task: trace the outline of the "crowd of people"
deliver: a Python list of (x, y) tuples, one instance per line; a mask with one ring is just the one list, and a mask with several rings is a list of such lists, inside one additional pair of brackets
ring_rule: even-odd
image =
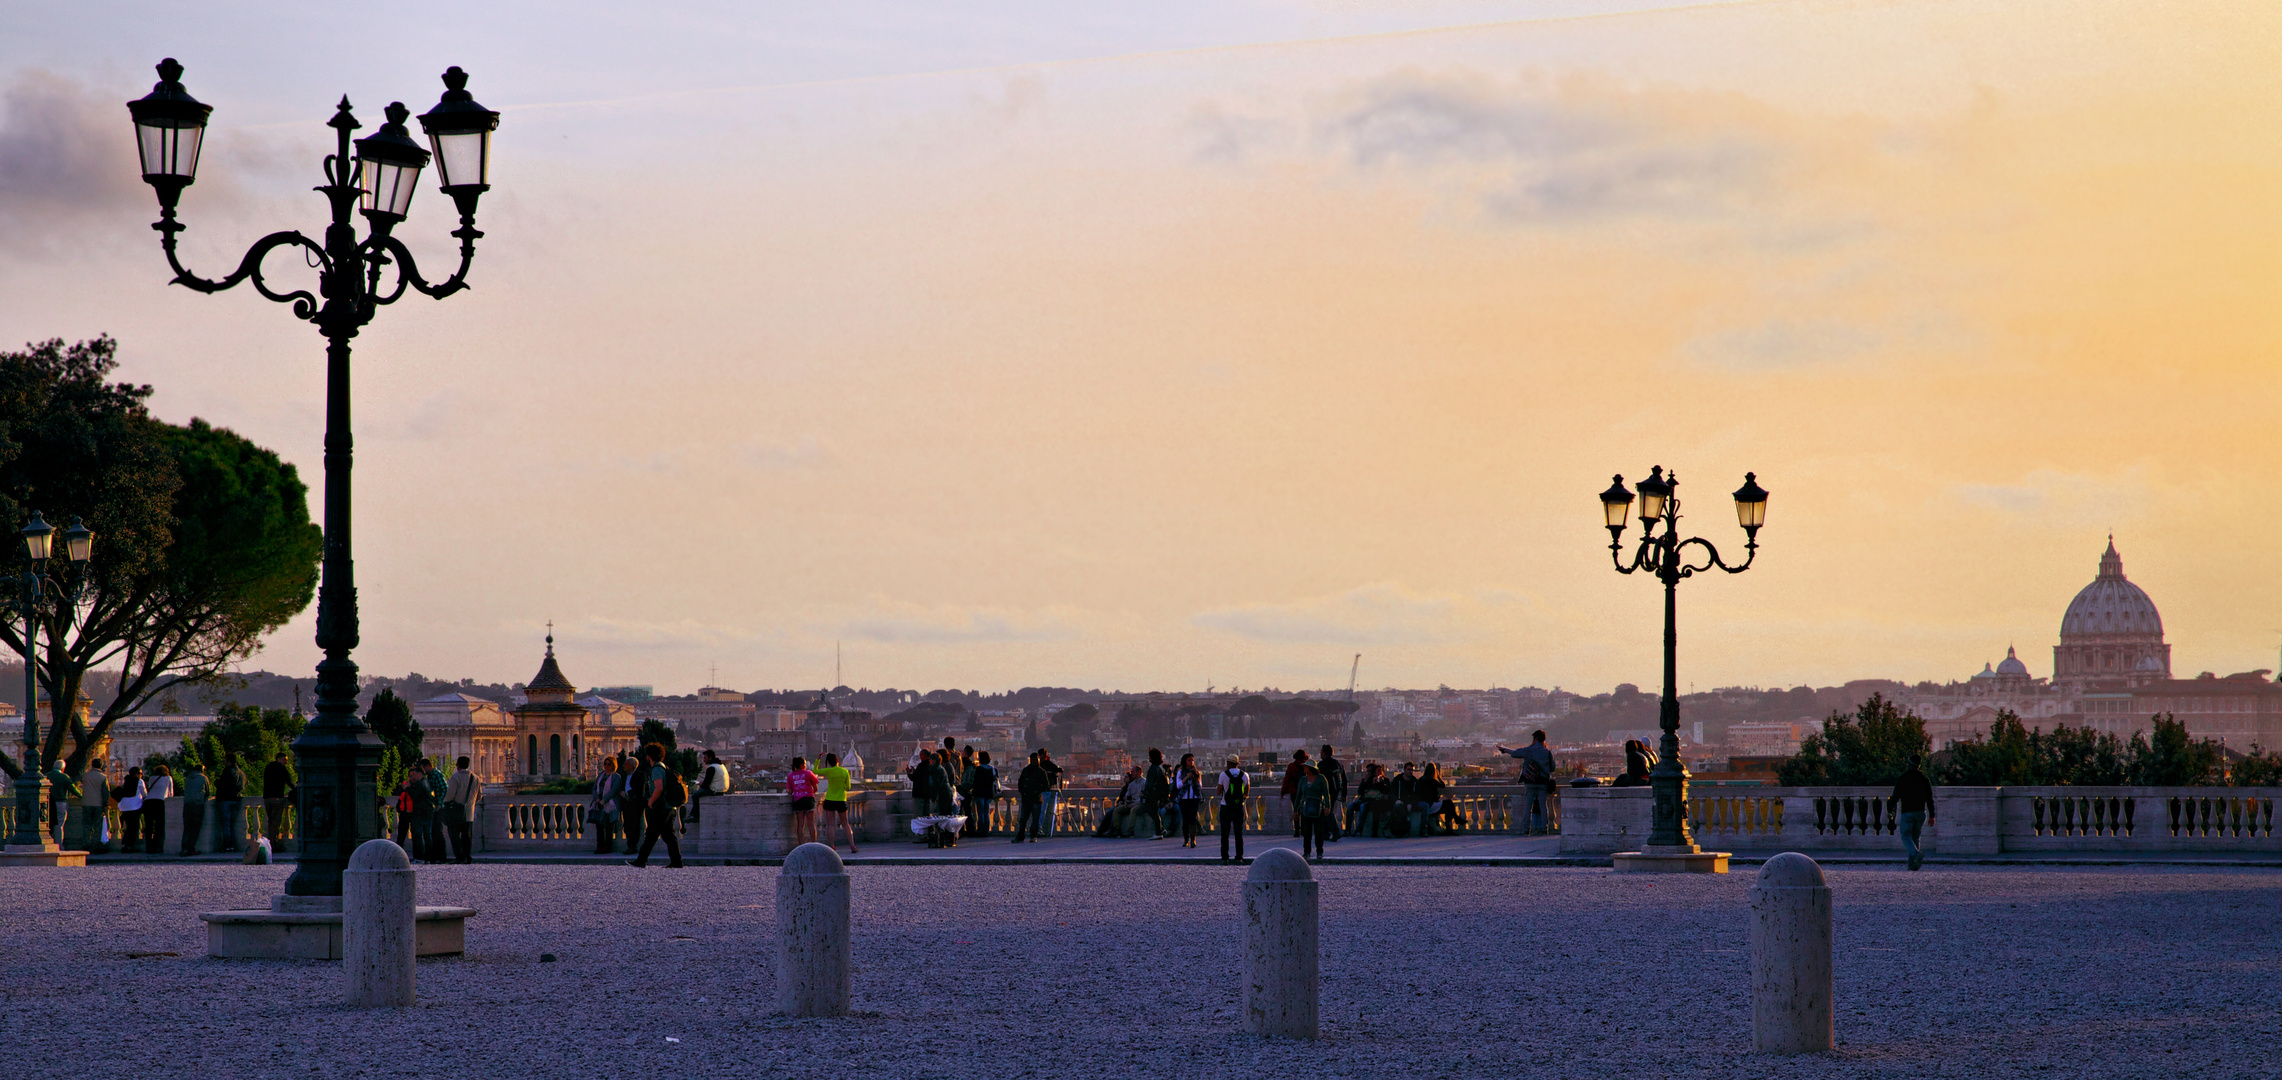
[(474, 813), (482, 792), (467, 755), (456, 759), (456, 770), (448, 779), (431, 757), (422, 757), (408, 768), (394, 795), (396, 815), (395, 843), (404, 848), (414, 861), (436, 864), (449, 862), (472, 863)]

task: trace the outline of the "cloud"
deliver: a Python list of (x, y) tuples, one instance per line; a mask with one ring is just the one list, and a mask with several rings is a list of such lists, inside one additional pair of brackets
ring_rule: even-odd
[[(1283, 604), (1255, 603), (1203, 612), (1190, 617), (1191, 624), (1262, 642), (1359, 645), (1438, 644), (1471, 636), (1466, 623), (1483, 600), (1456, 594), (1421, 594), (1391, 582), (1360, 587), (1334, 596), (1316, 597)], [(1511, 602), (1503, 594), (1494, 603)]]
[[(577, 642), (619, 649), (665, 651), (697, 647), (716, 648), (755, 641), (762, 635), (746, 628), (684, 620), (669, 622), (649, 622), (590, 616), (560, 628), (556, 635), (564, 642)], [(528, 627), (519, 623), (512, 628), (517, 633), (528, 632)]]
[(1947, 498), (1970, 507), (2023, 516), (2032, 515), (2066, 524), (2104, 526), (2139, 518), (2148, 513), (2153, 492), (2144, 467), (2132, 467), (2113, 477), (2048, 469), (2033, 470), (2013, 484), (1957, 484), (1947, 491)]
[(780, 443), (749, 441), (738, 445), (735, 450), (738, 459), (748, 465), (764, 469), (796, 469), (822, 467), (836, 460), (833, 454), (814, 435), (804, 435), (789, 443)]
[(836, 628), (837, 635), (876, 642), (932, 644), (992, 642), (1072, 641), (1080, 636), (1071, 611), (1055, 610), (1025, 612), (998, 608), (969, 608), (954, 606), (922, 607), (915, 605), (898, 605), (890, 610), (849, 619)]
[(142, 180), (121, 96), (97, 93), (75, 82), (36, 69), (22, 72), (0, 97), (0, 246), (18, 249), (36, 248), (66, 238), (88, 217), (156, 211)]
[(1733, 96), (1626, 90), (1604, 80), (1574, 79), (1556, 83), (1502, 84), (1479, 74), (1434, 75), (1406, 71), (1372, 80), (1348, 92), (1319, 120), (1318, 131), (1356, 169), (1368, 172), (1397, 167), (1438, 174), (1461, 185), (1495, 218), (1533, 222), (1576, 222), (1644, 215), (1697, 217), (1734, 214), (1748, 209), (1774, 190), (1787, 150), (1768, 128), (1762, 111)]

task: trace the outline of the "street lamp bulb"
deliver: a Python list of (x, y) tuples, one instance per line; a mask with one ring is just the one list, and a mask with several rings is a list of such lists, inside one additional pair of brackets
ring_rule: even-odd
[(428, 163), (430, 152), (411, 139), (404, 123), (410, 112), (401, 102), (392, 102), (385, 111), (387, 121), (372, 135), (356, 140), (359, 185), (362, 191), (362, 210), (377, 224), (393, 224), (406, 216), (419, 173)]
[(39, 512), (35, 510), (30, 520), (19, 532), (25, 543), (29, 559), (35, 564), (45, 562), (50, 556), (54, 529), (45, 522)]
[(1599, 495), (1604, 507), (1605, 524), (1615, 534), (1620, 534), (1627, 525), (1634, 493), (1625, 487), (1621, 474), (1613, 477), (1611, 487)]
[(128, 104), (137, 134), (137, 144), (143, 177), (157, 192), (163, 208), (172, 209), (182, 188), (194, 182), (204, 130), (212, 108), (193, 99), (179, 81), (184, 69), (175, 59), (166, 57), (156, 68), (161, 78), (149, 95)]
[(1768, 493), (1756, 483), (1755, 473), (1747, 472), (1745, 484), (1733, 493), (1740, 525), (1749, 533), (1754, 533), (1763, 525)]
[(1665, 479), (1661, 466), (1653, 467), (1650, 477), (1640, 482), (1639, 491), (1641, 502), (1640, 513), (1645, 526), (1663, 518), (1672, 493), (1672, 484)]
[(488, 190), (489, 143), (492, 131), (497, 127), (500, 114), (477, 103), (465, 88), (469, 75), (455, 65), (442, 74), (447, 89), (438, 105), (418, 118), (434, 151), (440, 188), (460, 204), (463, 215), (472, 216), (477, 196)]
[(80, 517), (74, 516), (70, 524), (62, 533), (69, 561), (76, 564), (86, 564), (91, 556), (91, 550), (94, 533), (87, 528)]

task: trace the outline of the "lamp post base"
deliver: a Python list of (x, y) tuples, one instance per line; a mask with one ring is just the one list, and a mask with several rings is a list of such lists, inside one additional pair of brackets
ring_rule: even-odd
[(1649, 845), (1642, 851), (1614, 853), (1611, 857), (1614, 870), (1620, 873), (1729, 873), (1730, 852), (1704, 852), (1692, 844), (1679, 846)]
[(86, 867), (89, 852), (82, 850), (65, 850), (59, 844), (51, 843), (25, 845), (11, 844), (0, 850), (0, 867), (34, 866), (57, 867)]

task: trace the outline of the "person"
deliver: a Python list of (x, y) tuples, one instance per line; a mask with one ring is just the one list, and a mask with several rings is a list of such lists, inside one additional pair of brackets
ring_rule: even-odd
[(1237, 758), (1232, 756), (1227, 761), (1226, 767), (1219, 777), (1221, 792), (1218, 813), (1222, 863), (1230, 861), (1232, 839), (1235, 861), (1243, 862), (1244, 826), (1250, 779)]
[(1165, 838), (1168, 830), (1163, 827), (1163, 811), (1172, 803), (1173, 793), (1171, 781), (1162, 750), (1158, 748), (1149, 748), (1148, 753), (1149, 765), (1145, 776), (1141, 799), (1142, 808), (1150, 826), (1153, 840)]
[(1025, 766), (1018, 775), (1018, 815), (1012, 843), (1022, 843), (1026, 837), (1035, 843), (1041, 834), (1044, 796), (1052, 783), (1050, 775), (1042, 762), (1045, 750), (1033, 750)]
[[(923, 816), (947, 816), (953, 814), (954, 810), (947, 772), (937, 759), (937, 751), (923, 748), (919, 751), (917, 763), (911, 768), (909, 775), (915, 812)], [(949, 758), (949, 751), (943, 751), (944, 757)]]
[(182, 840), (178, 854), (185, 857), (197, 855), (200, 833), (204, 826), (209, 796), (209, 783), (201, 762), (192, 756), (186, 763), (182, 780), (183, 813), (182, 824)]
[(142, 812), (147, 792), (142, 769), (138, 767), (131, 767), (114, 791), (119, 813), (121, 851), (131, 854), (142, 848)]
[(144, 803), (143, 826), (145, 837), (145, 853), (155, 855), (165, 854), (165, 838), (167, 818), (166, 800), (174, 795), (173, 779), (169, 765), (161, 763), (152, 767)]
[(1140, 766), (1132, 765), (1126, 771), (1117, 796), (1104, 818), (1096, 836), (1108, 838), (1130, 837), (1136, 834), (1141, 826), (1140, 817), (1146, 783)]
[(606, 755), (599, 764), (597, 776), (591, 787), (586, 819), (596, 830), (596, 855), (607, 855), (613, 852), (623, 805), (623, 779), (619, 773), (617, 758)]
[(1339, 817), (1338, 811), (1344, 804), (1349, 788), (1348, 778), (1343, 764), (1334, 757), (1334, 747), (1328, 744), (1321, 746), (1321, 755), (1317, 762), (1318, 770), (1330, 789), (1332, 810), (1329, 839), (1334, 843), (1340, 838)]
[(1323, 777), (1319, 766), (1311, 763), (1304, 765), (1300, 781), (1296, 788), (1295, 811), (1303, 826), (1301, 854), (1308, 858), (1312, 846), (1313, 858), (1319, 862), (1323, 859), (1325, 844), (1333, 811), (1328, 782)]
[(988, 751), (978, 751), (968, 779), (969, 836), (990, 836), (990, 819), (998, 794), (998, 771), (992, 764)]
[(1393, 778), (1390, 785), (1393, 801), (1390, 808), (1393, 813), (1393, 827), (1389, 830), (1391, 835), (1406, 836), (1417, 836), (1417, 829), (1412, 825), (1414, 814), (1422, 799), (1422, 793), (1419, 788), (1420, 777), (1416, 774), (1414, 763), (1405, 761), (1401, 764), (1399, 773)]
[(71, 807), (79, 797), (79, 787), (63, 769), (61, 763), (51, 759), (47, 763), (43, 773), (48, 781), (50, 802), (48, 810), (51, 838), (66, 850), (77, 848), (70, 840), (72, 825)]
[(805, 757), (793, 757), (785, 779), (791, 822), (791, 841), (795, 846), (816, 840), (816, 812), (821, 778), (808, 768)]
[(956, 760), (946, 762), (961, 811), (966, 819), (961, 829), (961, 836), (977, 835), (980, 815), (974, 811), (972, 790), (975, 777), (977, 749), (971, 743), (962, 749)]
[(627, 854), (636, 854), (644, 843), (648, 816), (647, 806), (650, 794), (647, 771), (635, 756), (622, 751), (618, 756), (620, 783), (619, 799), (620, 809), (620, 824), (624, 833)]
[(1284, 775), (1280, 789), (1280, 793), (1285, 799), (1292, 813), (1294, 836), (1303, 836), (1303, 826), (1297, 811), (1297, 790), (1309, 757), (1305, 750), (1295, 750)]
[(1372, 761), (1364, 766), (1364, 777), (1357, 787), (1358, 797), (1349, 807), (1350, 818), (1349, 831), (1372, 837), (1391, 835), (1392, 810), (1394, 801), (1392, 782), (1381, 764)]
[(835, 753), (827, 753), (824, 758), (825, 766), (818, 774), (823, 781), (822, 807), (827, 834), (835, 826), (846, 834), (849, 854), (857, 854), (857, 848), (853, 839), (853, 829), (848, 819), (847, 810), (852, 781), (850, 771), (840, 764), (840, 757)]
[(444, 813), (454, 860), (461, 864), (472, 864), (472, 825), (481, 795), (479, 782), (471, 770), (471, 757), (462, 754), (455, 761), (456, 769), (448, 781), (445, 792)]
[(413, 764), (407, 771), (403, 806), (408, 808), (405, 817), (411, 846), (408, 850), (413, 860), (432, 864), (442, 862), (432, 845), (433, 825), (437, 807), (433, 786), (428, 783), (429, 759), (423, 758)]
[(1934, 794), (1929, 779), (1920, 769), (1921, 757), (1914, 753), (1909, 756), (1909, 764), (1898, 780), (1891, 797), (1898, 803), (1900, 833), (1908, 860), (1908, 869), (1913, 872), (1921, 869), (1925, 857), (1920, 842), (1923, 827), (1934, 820)]
[(1611, 787), (1627, 787), (1648, 786), (1650, 782), (1650, 772), (1657, 760), (1656, 755), (1643, 740), (1627, 739), (1624, 745), (1627, 765), (1625, 773), (1611, 782)]
[(80, 779), (81, 791), (80, 812), (85, 821), (82, 828), (80, 845), (93, 854), (108, 851), (106, 822), (107, 811), (113, 799), (112, 786), (101, 759), (92, 760)]
[(680, 776), (663, 765), (664, 748), (655, 742), (643, 746), (639, 756), (639, 766), (643, 768), (647, 795), (643, 807), (645, 818), (645, 839), (636, 859), (629, 862), (632, 867), (645, 868), (652, 850), (659, 839), (665, 840), (669, 859), (668, 868), (684, 867), (678, 836), (678, 818), (681, 806), (687, 801), (687, 788)]
[(443, 802), (448, 786), (447, 779), (431, 757), (423, 756), (420, 760), (423, 781), (429, 789), (428, 802), (432, 810), (424, 821), (427, 833), (423, 841), (429, 854), (429, 862), (441, 865), (448, 857), (445, 840)]
[(215, 852), (237, 852), (239, 848), (244, 781), (244, 776), (234, 755), (230, 755), (230, 759), (222, 766), (215, 782), (212, 806), (215, 817)]
[(697, 789), (693, 794), (689, 818), (692, 822), (701, 820), (702, 803), (705, 799), (730, 794), (732, 783), (727, 766), (722, 763), (713, 749), (709, 748), (702, 752), (703, 768)]
[(1064, 782), (1062, 775), (1063, 770), (1051, 758), (1050, 751), (1042, 747), (1037, 753), (1039, 765), (1047, 773), (1047, 784), (1040, 797), (1039, 830), (1031, 835), (1035, 841), (1040, 835), (1049, 838), (1054, 836), (1060, 795)]
[(393, 808), (395, 813), (394, 842), (408, 852), (415, 850), (418, 838), (410, 835), (412, 798), (410, 792), (415, 766), (408, 768), (400, 777), (396, 789), (383, 801), (383, 810)]
[(264, 767), (262, 800), (264, 813), (262, 836), (268, 838), (274, 846), (281, 838), (286, 810), (294, 785), (290, 766), (291, 750), (282, 750)]
[(1520, 763), (1518, 781), (1524, 788), (1525, 801), (1524, 830), (1527, 835), (1543, 835), (1548, 833), (1555, 778), (1555, 761), (1546, 741), (1546, 732), (1540, 729), (1532, 731), (1532, 743), (1526, 747), (1510, 749), (1502, 745), (1496, 747), (1498, 753), (1518, 759)]
[(1451, 786), (1440, 775), (1438, 763), (1430, 762), (1425, 765), (1418, 788), (1426, 804), (1418, 835), (1426, 835), (1438, 828), (1455, 832), (1462, 822), (1455, 801), (1447, 797)]
[(1183, 843), (1184, 848), (1195, 848), (1201, 829), (1198, 814), (1202, 799), (1202, 778), (1193, 753), (1184, 753), (1174, 773), (1173, 786), (1174, 797), (1179, 805)]

